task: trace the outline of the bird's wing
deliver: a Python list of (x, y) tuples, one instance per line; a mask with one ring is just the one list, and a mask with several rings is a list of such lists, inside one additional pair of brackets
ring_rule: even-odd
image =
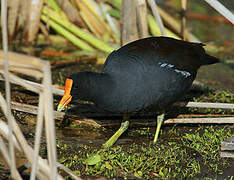
[(142, 64), (149, 65), (161, 62), (162, 63), (173, 64), (177, 68), (181, 70), (186, 70), (195, 69), (200, 66), (200, 61), (199, 63), (200, 56), (204, 55), (205, 53), (204, 49), (202, 48), (202, 44), (195, 43), (191, 43), (170, 38), (160, 37), (151, 37), (149, 38), (141, 39), (130, 43), (111, 53), (108, 57), (104, 66), (103, 72), (110, 72), (114, 69), (115, 71), (122, 70), (123, 66), (129, 65), (133, 65), (132, 61), (138, 64)]

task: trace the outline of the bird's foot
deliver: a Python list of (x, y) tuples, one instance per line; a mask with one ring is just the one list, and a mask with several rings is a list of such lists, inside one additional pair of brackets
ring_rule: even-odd
[(129, 123), (129, 121), (126, 121), (122, 123), (121, 122), (121, 126), (115, 134), (107, 141), (103, 144), (103, 146), (104, 148), (108, 148), (112, 146), (124, 132), (128, 129)]
[(154, 139), (153, 142), (155, 144), (157, 142), (160, 130), (163, 120), (164, 122), (165, 112), (161, 113), (163, 114), (157, 116), (157, 126)]

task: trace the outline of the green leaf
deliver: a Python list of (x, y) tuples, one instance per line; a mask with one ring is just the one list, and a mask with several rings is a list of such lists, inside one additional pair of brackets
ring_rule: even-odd
[(88, 159), (85, 160), (85, 164), (90, 165), (94, 165), (100, 162), (101, 160), (102, 162), (101, 156), (98, 154), (93, 154), (95, 155), (91, 155)]

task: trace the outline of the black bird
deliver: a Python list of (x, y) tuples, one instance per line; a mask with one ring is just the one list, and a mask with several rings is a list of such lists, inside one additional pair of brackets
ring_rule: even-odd
[[(77, 99), (91, 101), (100, 107), (111, 112), (123, 113), (126, 121), (122, 123), (121, 127), (103, 146), (110, 147), (127, 128), (129, 123), (127, 114), (130, 112), (136, 112), (148, 108), (154, 107), (162, 110), (169, 105), (173, 103), (184, 94), (190, 87), (196, 76), (198, 70), (200, 66), (219, 62), (220, 60), (205, 53), (202, 43), (193, 43), (166, 37), (149, 37), (132, 42), (112, 52), (107, 58), (102, 73), (88, 72), (79, 72), (66, 79), (65, 89), (65, 93), (59, 104), (58, 109), (60, 111), (73, 99)], [(157, 118), (157, 128), (154, 140), (154, 144), (157, 141), (160, 128), (164, 118), (164, 113)]]

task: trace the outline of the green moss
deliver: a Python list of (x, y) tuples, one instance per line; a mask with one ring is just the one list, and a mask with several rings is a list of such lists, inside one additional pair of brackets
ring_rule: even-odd
[[(225, 159), (220, 158), (219, 154), (221, 141), (226, 138), (231, 136), (232, 132), (230, 127), (226, 127), (220, 128), (212, 126), (207, 126), (209, 127), (187, 128), (185, 131), (180, 129), (172, 128), (167, 132), (168, 136), (167, 141), (160, 139), (159, 145), (153, 145), (152, 143), (132, 144), (129, 146), (116, 146), (109, 149), (99, 149), (88, 146), (79, 145), (75, 153), (70, 153), (68, 149), (66, 149), (69, 153), (64, 154), (62, 152), (63, 157), (61, 157), (59, 161), (68, 167), (78, 172), (78, 174), (84, 175), (114, 177), (120, 177), (129, 179), (139, 178), (140, 177), (148, 179), (159, 178), (191, 178), (198, 177), (202, 172), (202, 168), (206, 168), (211, 174), (216, 175), (221, 174), (223, 169), (229, 166), (229, 162)], [(94, 159), (91, 158), (95, 155)]]
[(226, 129), (227, 128), (218, 129), (211, 126), (204, 129), (205, 128), (198, 128), (196, 133), (186, 133), (184, 137), (183, 138), (183, 145), (192, 149), (196, 151), (202, 157), (204, 165), (206, 165), (209, 169), (210, 170), (215, 172), (216, 173), (222, 173), (222, 167), (224, 167), (227, 165), (227, 161), (219, 156), (220, 146), (221, 142), (226, 138), (231, 136), (231, 131)]

